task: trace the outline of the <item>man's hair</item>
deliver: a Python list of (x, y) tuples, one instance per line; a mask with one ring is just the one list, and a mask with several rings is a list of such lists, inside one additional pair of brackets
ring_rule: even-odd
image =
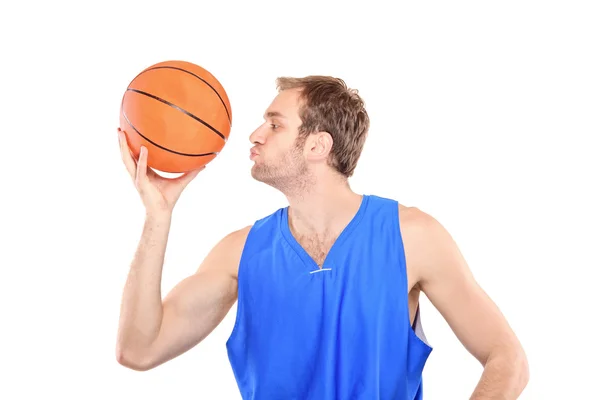
[(341, 79), (328, 76), (308, 76), (303, 78), (281, 77), (276, 79), (277, 90), (301, 89), (300, 99), (301, 103), (299, 113), (302, 123), (299, 129), (299, 139), (302, 145), (310, 134), (322, 131), (329, 133), (333, 139), (333, 144), (328, 164), (346, 177), (352, 176), (357, 164), (363, 148), (369, 128), (370, 122), (364, 103), (357, 90), (348, 88), (345, 82)]

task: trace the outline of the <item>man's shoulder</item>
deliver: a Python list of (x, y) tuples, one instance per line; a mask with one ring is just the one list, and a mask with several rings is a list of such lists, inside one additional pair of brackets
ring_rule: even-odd
[(407, 206), (399, 203), (398, 206), (399, 222), (402, 233), (406, 240), (412, 240), (420, 245), (425, 244), (432, 239), (432, 237), (439, 234), (444, 228), (436, 218), (429, 213), (416, 206)]
[(409, 207), (399, 206), (400, 224), (400, 228), (407, 261), (407, 265), (415, 275), (420, 280), (429, 276), (433, 273), (440, 273), (440, 268), (444, 268), (445, 258), (458, 253), (456, 245), (452, 237), (440, 221), (429, 213), (414, 206)]
[(429, 214), (416, 206), (404, 205), (398, 202), (398, 209), (401, 225), (409, 224), (412, 226), (424, 226), (432, 221), (433, 217)]
[(235, 242), (240, 241), (245, 241), (251, 232), (256, 231), (267, 229), (270, 227), (274, 227), (278, 222), (282, 214), (286, 209), (282, 207), (277, 209), (274, 211), (257, 219), (253, 222), (234, 231), (228, 234), (224, 239), (230, 241)]
[(236, 246), (243, 245), (249, 233), (253, 226), (254, 225), (247, 225), (243, 227), (233, 231), (228, 234), (223, 238), (223, 242), (225, 242), (230, 246)]
[(275, 230), (279, 228), (279, 222), (285, 209), (286, 208), (280, 208), (267, 215), (257, 219), (252, 223), (229, 233), (229, 234), (222, 239), (227, 245), (227, 247), (240, 253), (243, 251), (247, 244), (249, 237), (252, 236), (253, 240), (257, 240), (257, 238), (264, 238), (268, 239), (272, 238), (275, 233)]
[(411, 206), (403, 204), (397, 199), (392, 197), (377, 195), (369, 195), (370, 199), (375, 199), (376, 202), (382, 205), (387, 204), (388, 207), (393, 205), (398, 207), (399, 217), (405, 219), (410, 222), (418, 222), (419, 220), (423, 220), (427, 217), (422, 210), (415, 206)]

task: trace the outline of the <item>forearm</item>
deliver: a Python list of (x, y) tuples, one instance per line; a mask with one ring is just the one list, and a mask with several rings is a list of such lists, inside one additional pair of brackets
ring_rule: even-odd
[(146, 215), (142, 234), (132, 262), (123, 293), (117, 345), (117, 350), (120, 358), (135, 357), (131, 354), (138, 354), (148, 347), (156, 337), (160, 329), (162, 318), (162, 306), (161, 285), (162, 271), (167, 244), (171, 221), (171, 214), (164, 214)]
[(507, 351), (496, 355), (491, 355), (485, 364), (483, 373), (470, 399), (471, 400), (512, 400), (518, 398), (526, 386), (529, 376), (527, 361), (524, 355), (509, 355)]

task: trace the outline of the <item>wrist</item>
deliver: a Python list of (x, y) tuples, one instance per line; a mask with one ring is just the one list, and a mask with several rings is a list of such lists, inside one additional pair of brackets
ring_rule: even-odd
[(145, 219), (147, 223), (170, 224), (172, 217), (172, 212), (169, 210), (146, 210)]

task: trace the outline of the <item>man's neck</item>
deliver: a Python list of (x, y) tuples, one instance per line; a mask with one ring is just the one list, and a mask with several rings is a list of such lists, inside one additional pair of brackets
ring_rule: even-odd
[(341, 232), (354, 216), (358, 210), (362, 201), (362, 196), (352, 191), (347, 180), (337, 180), (333, 182), (321, 181), (321, 185), (315, 184), (298, 194), (286, 196), (290, 204), (288, 217), (292, 231), (302, 236), (308, 235), (327, 236)]

